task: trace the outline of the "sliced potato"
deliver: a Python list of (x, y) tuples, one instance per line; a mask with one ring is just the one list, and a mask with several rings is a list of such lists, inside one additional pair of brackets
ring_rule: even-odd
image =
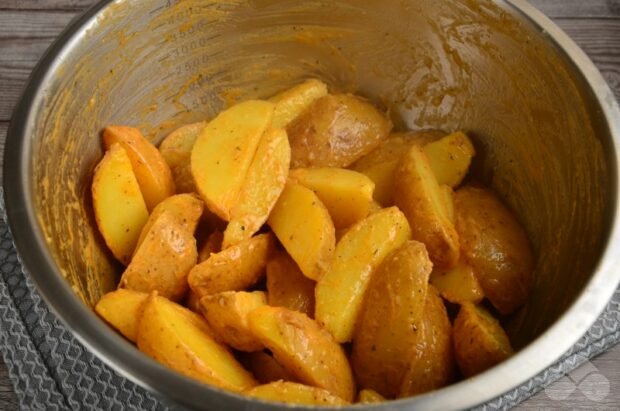
[(292, 310), (302, 312), (310, 317), (314, 317), (314, 294), (315, 282), (305, 277), (297, 265), (286, 252), (280, 252), (267, 263), (267, 293), (269, 305), (285, 307)]
[(439, 184), (445, 184), (453, 188), (459, 185), (467, 173), (475, 152), (473, 145), (467, 136), (463, 132), (458, 131), (424, 146), (424, 151), (429, 160), (429, 163), (436, 177)]
[(394, 199), (396, 204), (403, 212), (411, 224), (412, 232), (412, 238), (425, 244), (432, 261), (435, 265), (448, 268), (454, 266), (459, 260), (459, 241), (458, 236), (450, 217), (445, 198), (445, 194), (441, 189), (430, 167), (426, 156), (419, 146), (413, 145), (402, 159), (395, 173)]
[(358, 403), (364, 404), (368, 404), (385, 402), (386, 400), (385, 398), (375, 391), (370, 389), (362, 389), (358, 394)]
[(201, 297), (226, 291), (240, 291), (249, 288), (262, 278), (270, 254), (273, 247), (273, 240), (270, 234), (262, 234), (251, 238), (237, 245), (212, 255), (205, 261), (195, 266), (189, 273), (188, 282), (192, 290)]
[(443, 193), (443, 198), (446, 214), (450, 222), (455, 223), (454, 199), (454, 193), (451, 187), (445, 185), (441, 185), (439, 190)]
[(138, 323), (142, 306), (148, 297), (148, 294), (124, 289), (118, 289), (104, 295), (99, 301), (95, 307), (95, 311), (108, 323), (116, 329), (129, 340), (135, 343), (137, 337)]
[(451, 382), (454, 377), (456, 363), (452, 352), (451, 325), (446, 309), (436, 289), (430, 286), (427, 294), (421, 326), (415, 346), (414, 354), (400, 388), (400, 397), (406, 397), (424, 393), (441, 388)]
[(324, 389), (319, 388), (293, 382), (277, 381), (255, 387), (245, 392), (246, 395), (264, 400), (291, 404), (304, 405), (329, 406), (340, 406), (347, 405), (347, 402)]
[(370, 205), (374, 189), (374, 183), (364, 175), (351, 170), (336, 168), (311, 168), (307, 169), (297, 169), (290, 172), (289, 179), (314, 191), (327, 209), (332, 219), (336, 229), (349, 227), (369, 214)]
[(223, 235), (222, 231), (216, 230), (210, 234), (205, 243), (200, 247), (198, 257), (198, 262), (200, 263), (207, 260), (212, 254), (216, 254), (222, 251)]
[(247, 319), (250, 312), (257, 308), (267, 304), (266, 296), (264, 292), (259, 291), (251, 292), (240, 292), (229, 291), (206, 296), (200, 299), (201, 311), (211, 328), (223, 342), (235, 349), (249, 352), (262, 350), (264, 347), (254, 336), (249, 330), (248, 321)]
[(230, 221), (224, 233), (223, 248), (227, 248), (248, 239), (257, 232), (266, 221), (277, 200), (285, 186), (289, 169), (290, 159), (290, 148), (286, 133), (283, 129), (270, 128), (264, 134), (259, 144), (254, 158), (249, 168), (245, 180), (242, 185), (237, 203), (232, 208), (230, 214)]
[(230, 221), (231, 210), (238, 201), (238, 196), (262, 135), (272, 121), (274, 105), (268, 102), (255, 100), (250, 100), (236, 105), (222, 112), (206, 126), (193, 145), (191, 156), (191, 169), (198, 192), (205, 201), (210, 210), (225, 221)]
[(243, 359), (246, 366), (261, 384), (266, 384), (277, 381), (294, 381), (294, 379), (273, 357), (273, 356), (263, 351), (257, 351), (245, 354)]
[(315, 290), (316, 306), (315, 317), (317, 321), (333, 334), (336, 340), (341, 343), (350, 341), (360, 312), (368, 284), (375, 270), (387, 255), (398, 248), (410, 238), (411, 231), (404, 215), (395, 206), (376, 212), (349, 229), (339, 242), (336, 248), (334, 262), (330, 269), (318, 282)]
[(159, 150), (171, 170), (177, 191), (180, 193), (187, 193), (196, 192), (196, 188), (191, 171), (191, 151), (196, 140), (208, 123), (204, 121), (186, 125), (179, 128), (167, 136), (160, 144)]
[(93, 205), (97, 226), (105, 241), (115, 258), (125, 265), (129, 264), (143, 227), (148, 219), (148, 211), (129, 158), (125, 151), (120, 144), (113, 144), (95, 169), (92, 188)]
[(355, 390), (353, 378), (348, 361), (342, 348), (329, 333), (304, 314), (280, 307), (264, 306), (253, 311), (248, 315), (250, 328), (258, 339), (273, 353), (276, 360), (300, 382), (317, 387), (325, 389), (347, 401), (352, 401)]
[(314, 192), (309, 189), (298, 184), (287, 184), (271, 213), (268, 222), (273, 231), (284, 247), (295, 261), (306, 277), (316, 280), (328, 269), (332, 261), (335, 245), (335, 229), (328, 211)]
[(455, 198), (456, 226), (461, 242), (461, 248), (464, 258), (473, 269), (485, 295), (502, 314), (510, 314), (526, 302), (531, 287), (534, 262), (532, 251), (526, 233), (512, 212), (489, 190), (472, 186), (468, 186), (457, 191)]
[(275, 106), (273, 121), (273, 127), (285, 127), (296, 118), (312, 104), (317, 99), (327, 95), (327, 86), (321, 81), (314, 79), (310, 79), (269, 99)]
[(226, 389), (239, 392), (255, 386), (257, 381), (241, 366), (225, 346), (219, 344), (209, 334), (209, 328), (205, 321), (198, 315), (164, 298), (152, 294), (145, 303), (138, 326), (137, 343), (139, 349), (157, 361), (182, 374), (199, 381)]
[(200, 313), (201, 311), (200, 298), (194, 291), (190, 289), (187, 294), (185, 300), (184, 306), (188, 308), (190, 310), (196, 313)]
[(385, 397), (392, 398), (398, 395), (400, 386), (414, 356), (417, 341), (421, 332), (429, 276), (432, 270), (432, 265), (425, 247), (422, 243), (415, 241), (408, 241), (385, 258), (370, 281), (353, 340), (353, 348), (351, 363), (358, 383), (363, 387), (373, 389)]
[(475, 304), (481, 302), (484, 297), (484, 293), (476, 277), (472, 268), (467, 263), (459, 262), (456, 266), (448, 270), (442, 269), (435, 269), (431, 275), (430, 279), (430, 283), (434, 285), (438, 290), (443, 298), (452, 303), (458, 304), (462, 304), (466, 302), (470, 302)]
[(469, 377), (480, 373), (510, 357), (514, 353), (508, 337), (498, 321), (484, 308), (470, 303), (466, 303), (461, 306), (459, 313), (454, 321), (453, 334), (454, 353), (459, 367), (465, 377)]
[(175, 187), (173, 178), (169, 167), (155, 146), (150, 143), (137, 128), (121, 126), (107, 126), (103, 132), (103, 140), (107, 150), (115, 143), (120, 144), (126, 152), (130, 160), (137, 180), (144, 198), (147, 208), (151, 210), (162, 201), (175, 193)]
[(373, 106), (357, 96), (341, 94), (343, 95), (326, 95), (316, 100), (287, 127), (292, 153), (291, 164), (292, 168), (315, 167), (347, 167), (372, 150), (383, 140), (387, 137), (392, 126), (389, 120)]

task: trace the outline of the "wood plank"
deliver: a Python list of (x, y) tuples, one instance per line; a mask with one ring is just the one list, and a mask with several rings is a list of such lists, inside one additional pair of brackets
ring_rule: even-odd
[(607, 18), (620, 17), (620, 2), (616, 0), (529, 0), (529, 2), (547, 15), (552, 18), (590, 18), (594, 17), (601, 18)]
[(8, 371), (0, 356), (0, 409), (9, 411), (10, 410), (19, 410), (19, 405), (16, 396), (14, 392), (13, 386), (8, 375)]
[(56, 10), (54, 11), (63, 10), (84, 10), (97, 2), (97, 0), (2, 0), (0, 3), (0, 10)]
[[(7, 133), (8, 127), (9, 122), (0, 122), (0, 185), (4, 184), (3, 183), (3, 168), (4, 150)], [(0, 409), (2, 409), (1, 405)]]
[(62, 31), (75, 16), (78, 13), (74, 11), (28, 11), (30, 12), (8, 10), (10, 11), (3, 11), (0, 15), (0, 39), (27, 38), (54, 38)]

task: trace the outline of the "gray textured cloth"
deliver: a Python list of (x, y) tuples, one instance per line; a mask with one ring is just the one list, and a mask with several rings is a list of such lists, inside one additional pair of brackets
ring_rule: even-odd
[[(119, 375), (81, 345), (55, 316), (50, 312), (28, 276), (22, 271), (4, 216), (1, 190), (0, 193), (0, 347), (21, 405), (24, 410), (62, 410), (66, 409), (139, 410), (168, 410), (174, 408), (163, 400)], [(523, 385), (476, 409), (481, 410), (508, 409), (523, 401), (572, 370), (588, 359), (615, 345), (620, 339), (620, 292), (618, 289), (606, 310), (583, 338), (555, 364)]]

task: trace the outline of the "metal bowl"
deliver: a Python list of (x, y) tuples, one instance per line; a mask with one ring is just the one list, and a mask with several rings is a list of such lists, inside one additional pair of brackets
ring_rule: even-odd
[(430, 394), (371, 407), (379, 409), (453, 409), (474, 406), (514, 388), (547, 367), (580, 338), (602, 310), (620, 281), (620, 235), (617, 215), (620, 115), (613, 95), (592, 63), (564, 33), (524, 1), (344, 0), (336, 2), (279, 0), (227, 1), (120, 0), (103, 1), (75, 21), (52, 46), (35, 71), (14, 116), (7, 140), (4, 171), (7, 212), (14, 238), (24, 264), (48, 304), (81, 341), (109, 365), (137, 383), (189, 407), (219, 409), (282, 409), (287, 408), (237, 396), (182, 377), (150, 360), (101, 321), (91, 309), (102, 293), (115, 288), (120, 271), (95, 231), (89, 190), (93, 168), (102, 155), (99, 132), (106, 123), (137, 125), (156, 142), (180, 124), (209, 118), (232, 101), (271, 95), (307, 77), (321, 78), (335, 90), (357, 92), (390, 110), (396, 124), (409, 128), (463, 129), (471, 134), (478, 151), (475, 174), (494, 187), (520, 216), (532, 240), (538, 260), (535, 289), (527, 305), (506, 324), (518, 352), (513, 358), (482, 374)]

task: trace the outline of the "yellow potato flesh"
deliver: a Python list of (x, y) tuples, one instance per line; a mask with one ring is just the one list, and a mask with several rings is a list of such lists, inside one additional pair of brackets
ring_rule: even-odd
[(141, 132), (136, 128), (121, 126), (107, 126), (103, 132), (103, 137), (104, 143), (107, 149), (116, 143), (120, 144), (127, 153), (145, 201), (147, 208), (151, 210), (162, 201), (175, 193), (175, 187), (173, 178), (169, 167), (155, 146), (145, 139)]
[(189, 124), (181, 127), (170, 134), (160, 143), (159, 150), (171, 170), (177, 191), (180, 193), (187, 193), (196, 192), (196, 188), (191, 171), (191, 151), (196, 140), (202, 131), (206, 126), (208, 122), (200, 122)]
[(364, 404), (380, 403), (386, 401), (386, 399), (374, 390), (368, 389), (364, 389), (359, 392), (358, 397), (358, 402)]
[(148, 218), (148, 211), (129, 158), (120, 144), (113, 144), (95, 170), (92, 188), (93, 206), (97, 225), (107, 245), (117, 259), (125, 265), (129, 263), (139, 238), (142, 229)]
[(148, 294), (124, 289), (119, 289), (112, 292), (105, 294), (99, 301), (95, 307), (95, 310), (102, 318), (116, 329), (129, 340), (135, 343), (137, 337), (138, 321), (141, 314), (141, 307), (148, 297)]
[(310, 79), (269, 99), (275, 106), (273, 121), (273, 127), (285, 127), (296, 118), (317, 99), (327, 95), (327, 87), (323, 82), (314, 79)]
[(335, 168), (311, 168), (292, 170), (288, 178), (314, 191), (327, 209), (332, 219), (336, 229), (345, 228), (368, 216), (374, 189), (374, 183), (366, 176), (351, 170)]
[(347, 405), (347, 402), (326, 390), (306, 385), (291, 382), (279, 381), (267, 384), (258, 386), (245, 392), (246, 395), (268, 401), (281, 402), (289, 404), (325, 406), (340, 406)]
[(267, 289), (269, 305), (285, 307), (292, 310), (304, 313), (310, 317), (314, 317), (314, 294), (315, 282), (305, 277), (294, 261), (284, 252), (277, 255), (268, 262), (267, 267)]
[(227, 248), (249, 238), (260, 229), (267, 219), (286, 183), (290, 161), (290, 148), (286, 132), (282, 129), (271, 128), (264, 133), (241, 189), (238, 202), (232, 208), (230, 221), (224, 233), (223, 248)]
[(309, 189), (298, 184), (286, 184), (286, 186), (268, 218), (269, 225), (281, 243), (298, 265), (305, 276), (314, 280), (318, 280), (330, 266), (333, 256), (335, 245), (335, 229), (328, 211), (314, 192)]
[(301, 383), (325, 389), (347, 401), (352, 401), (355, 388), (350, 366), (342, 348), (331, 335), (314, 321), (305, 315), (285, 308), (265, 306), (257, 309), (249, 314), (249, 320), (250, 328), (254, 334), (273, 354), (276, 360)]
[(178, 372), (196, 380), (230, 390), (239, 392), (255, 386), (257, 381), (241, 366), (225, 346), (219, 344), (210, 336), (208, 326), (202, 318), (194, 313), (163, 298), (152, 295), (145, 303), (138, 327), (137, 344), (139, 349), (157, 361), (173, 369)]
[(255, 100), (250, 100), (236, 105), (222, 112), (205, 127), (193, 146), (191, 156), (191, 169), (197, 189), (211, 211), (226, 221), (230, 220), (231, 210), (238, 200), (238, 196), (262, 135), (272, 121), (274, 107), (272, 103)]
[(459, 131), (444, 137), (434, 142), (428, 144), (424, 146), (424, 151), (429, 160), (429, 163), (436, 177), (439, 184), (445, 184), (453, 188), (459, 185), (468, 172), (471, 161), (475, 153), (474, 147), (469, 139), (464, 133)]
[(456, 266), (448, 270), (440, 269), (435, 269), (430, 278), (430, 283), (434, 285), (439, 291), (442, 297), (451, 303), (462, 304), (466, 302), (479, 303), (484, 297), (484, 293), (477, 279), (471, 266), (460, 261)]
[(410, 238), (411, 232), (407, 219), (395, 206), (376, 212), (349, 229), (339, 242), (336, 248), (334, 262), (329, 271), (318, 281), (315, 292), (316, 304), (315, 319), (330, 331), (337, 341), (341, 343), (350, 341), (361, 309), (366, 289), (375, 269), (382, 262), (385, 257), (404, 243)]

